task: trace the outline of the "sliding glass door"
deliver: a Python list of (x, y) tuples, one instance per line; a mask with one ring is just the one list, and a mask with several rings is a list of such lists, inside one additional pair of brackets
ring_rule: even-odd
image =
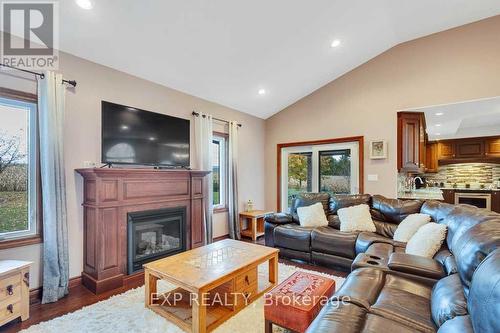
[(282, 210), (289, 208), (294, 195), (303, 192), (327, 192), (331, 194), (354, 194), (359, 193), (359, 142), (348, 142), (346, 143), (340, 143), (320, 145), (298, 146), (286, 147), (281, 150), (281, 204)]

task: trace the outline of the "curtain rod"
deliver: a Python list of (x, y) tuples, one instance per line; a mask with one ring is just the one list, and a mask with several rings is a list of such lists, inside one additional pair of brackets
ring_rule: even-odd
[[(1, 63), (0, 62), (0, 66), (9, 68), (21, 71), (27, 73), (32, 74), (36, 76), (40, 76), (42, 79), (46, 76), (42, 73), (40, 73), (28, 70), (15, 67)], [(74, 87), (76, 87), (77, 83), (75, 80), (66, 80), (62, 79), (63, 83), (66, 83)]]
[[(229, 121), (222, 119), (214, 117), (212, 117), (212, 119), (223, 122), (228, 123), (229, 123)], [(192, 113), (193, 116), (200, 116), (200, 114), (198, 112), (194, 111)], [(238, 127), (242, 127), (242, 124), (238, 123), (237, 125)], [(202, 115), (202, 117), (205, 117), (205, 115)]]

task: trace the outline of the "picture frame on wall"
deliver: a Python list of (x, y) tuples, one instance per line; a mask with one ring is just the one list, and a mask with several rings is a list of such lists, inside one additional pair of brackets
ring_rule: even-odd
[(369, 149), (370, 159), (386, 159), (387, 157), (387, 141), (383, 140), (372, 140), (374, 141), (370, 141), (370, 145)]

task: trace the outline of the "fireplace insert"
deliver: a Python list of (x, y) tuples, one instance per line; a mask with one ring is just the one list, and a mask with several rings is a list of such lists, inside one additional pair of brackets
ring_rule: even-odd
[(186, 247), (185, 235), (186, 211), (186, 207), (176, 207), (174, 208), (167, 208), (137, 212), (128, 213), (128, 274), (142, 270), (142, 264), (185, 251)]

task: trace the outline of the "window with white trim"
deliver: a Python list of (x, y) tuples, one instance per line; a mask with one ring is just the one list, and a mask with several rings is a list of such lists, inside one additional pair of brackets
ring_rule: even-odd
[(38, 234), (37, 215), (37, 120), (36, 103), (4, 97), (0, 97), (0, 220), (0, 240), (10, 240), (32, 236)]
[(213, 205), (214, 209), (221, 209), (227, 207), (227, 164), (228, 160), (227, 147), (227, 137), (214, 132), (212, 144), (212, 157), (213, 193)]

